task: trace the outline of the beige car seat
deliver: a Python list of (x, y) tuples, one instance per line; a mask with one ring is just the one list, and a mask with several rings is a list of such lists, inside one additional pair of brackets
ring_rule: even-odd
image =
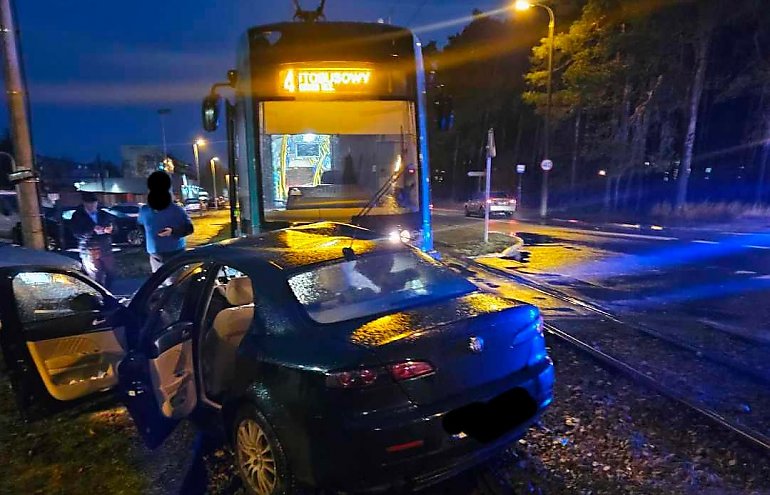
[(208, 333), (206, 344), (211, 361), (207, 367), (209, 371), (207, 391), (214, 395), (223, 391), (233, 376), (236, 352), (241, 341), (250, 327), (254, 314), (254, 296), (250, 277), (238, 277), (229, 281), (225, 288), (225, 296), (229, 304), (233, 307), (222, 310), (216, 316), (213, 323), (213, 330)]

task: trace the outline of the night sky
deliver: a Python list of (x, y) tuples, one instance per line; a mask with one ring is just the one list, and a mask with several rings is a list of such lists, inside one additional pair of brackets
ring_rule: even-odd
[[(37, 154), (90, 161), (100, 154), (103, 159), (120, 162), (120, 146), (124, 144), (162, 144), (158, 108), (171, 108), (166, 127), (169, 152), (192, 162), (191, 143), (196, 136), (203, 134), (200, 124), (200, 101), (214, 81), (224, 79), (227, 69), (234, 68), (237, 41), (249, 26), (289, 20), (294, 12), (290, 0), (134, 0), (130, 2), (107, 0), (15, 0), (32, 111), (33, 141)], [(454, 26), (423, 28), (439, 22), (468, 16), (474, 8), (493, 9), (505, 4), (499, 0), (328, 0), (326, 11), (329, 20), (375, 21), (379, 18), (390, 19), (393, 24), (417, 27), (423, 42), (434, 40), (444, 43), (448, 35), (458, 32), (467, 21)], [(224, 155), (223, 133), (204, 135), (215, 143), (203, 153), (202, 160), (214, 154)], [(3, 125), (7, 126), (8, 117), (5, 103), (2, 108)], [(305, 8), (313, 7), (316, 0), (304, 0)]]

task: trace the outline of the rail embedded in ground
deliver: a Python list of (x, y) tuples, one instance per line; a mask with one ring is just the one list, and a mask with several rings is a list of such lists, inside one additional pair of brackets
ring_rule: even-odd
[[(770, 451), (770, 437), (754, 428), (740, 424), (711, 408), (697, 403), (672, 387), (652, 377), (628, 363), (603, 351), (568, 332), (548, 323), (545, 329), (553, 336), (586, 354), (602, 365), (624, 375), (633, 381), (649, 388), (679, 403), (725, 428), (737, 434), (744, 440), (756, 447)], [(656, 339), (692, 354), (698, 359), (709, 361), (729, 369), (740, 375), (742, 379), (749, 379), (754, 382), (760, 382), (767, 387), (768, 381), (752, 370), (698, 349), (694, 346), (662, 334), (655, 330), (640, 324), (627, 322), (603, 308), (550, 287), (545, 287), (540, 283), (510, 272), (486, 265), (473, 260), (450, 257), (455, 262), (466, 268), (472, 268), (494, 274), (519, 283), (527, 287), (550, 297), (581, 308), (618, 324), (629, 330), (638, 332), (649, 338)]]

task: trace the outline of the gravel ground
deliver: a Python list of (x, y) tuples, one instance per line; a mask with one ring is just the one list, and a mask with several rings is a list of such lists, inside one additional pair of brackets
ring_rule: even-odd
[(770, 493), (770, 464), (766, 453), (749, 448), (733, 434), (669, 400), (595, 365), (587, 358), (563, 344), (552, 342), (552, 354), (557, 364), (557, 384), (554, 403), (542, 420), (540, 427), (531, 431), (495, 468), (520, 493), (577, 493), (581, 494), (614, 493), (672, 494), (677, 493)]

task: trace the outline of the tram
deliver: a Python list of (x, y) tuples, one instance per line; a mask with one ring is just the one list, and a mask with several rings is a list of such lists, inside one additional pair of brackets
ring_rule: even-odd
[(425, 80), (420, 40), (408, 29), (379, 23), (325, 22), (313, 16), (298, 21), (259, 26), (249, 29), (242, 38), (237, 53), (237, 69), (230, 71), (226, 82), (214, 84), (203, 104), (203, 127), (210, 132), (218, 127), (222, 87), (232, 91), (234, 97), (225, 104), (230, 146), (228, 181), (233, 219), (239, 234), (250, 234), (291, 225), (319, 221), (339, 221), (365, 227), (412, 243), (428, 253), (433, 250), (430, 204), (430, 170), (427, 139)]

